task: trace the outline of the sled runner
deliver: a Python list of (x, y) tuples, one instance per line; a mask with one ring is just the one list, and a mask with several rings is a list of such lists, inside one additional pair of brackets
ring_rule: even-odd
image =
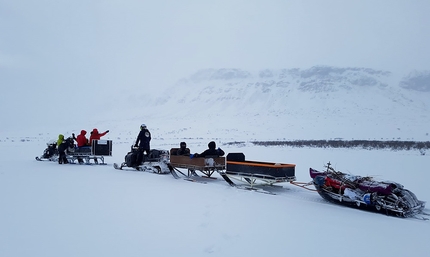
[(242, 153), (230, 153), (227, 155), (226, 170), (218, 173), (232, 186), (238, 186), (232, 181), (234, 180), (239, 181), (248, 186), (248, 188), (253, 189), (257, 185), (272, 185), (278, 183), (295, 181), (295, 164), (273, 163), (269, 162), (251, 161), (245, 160), (245, 155)]
[(124, 162), (120, 164), (114, 163), (114, 168), (121, 170), (126, 167), (136, 170), (141, 171), (146, 171), (154, 173), (163, 174), (167, 174), (171, 172), (171, 168), (169, 158), (169, 152), (166, 150), (154, 149), (150, 150), (149, 155), (143, 155), (142, 163), (137, 163), (137, 156), (139, 152), (139, 148), (132, 146), (130, 151), (126, 154)]
[(310, 168), (310, 175), (313, 180), (314, 185), (321, 197), (331, 202), (351, 207), (355, 207), (363, 209), (371, 210), (401, 217), (413, 217), (422, 213), (425, 206), (425, 202), (418, 200), (414, 193), (406, 189), (399, 183), (387, 181), (377, 181), (370, 177), (364, 177), (351, 175), (335, 171), (328, 162), (326, 171), (322, 172)]
[[(225, 157), (218, 157), (214, 156), (212, 157), (208, 156), (204, 157), (198, 157), (192, 158), (188, 155), (176, 155), (178, 148), (172, 148), (170, 151), (170, 163), (173, 168), (172, 175), (176, 178), (180, 178), (179, 173), (185, 177), (199, 177), (196, 171), (203, 173), (205, 178), (214, 178), (210, 176), (212, 176), (215, 171), (221, 171), (225, 169)], [(187, 169), (187, 173), (180, 172), (177, 168)], [(175, 173), (178, 172), (179, 174)]]

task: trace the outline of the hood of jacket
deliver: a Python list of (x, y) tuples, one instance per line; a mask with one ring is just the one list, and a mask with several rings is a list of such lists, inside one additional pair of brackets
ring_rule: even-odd
[(85, 136), (87, 132), (88, 131), (82, 130), (81, 129), (80, 135), (81, 135)]
[(58, 146), (63, 143), (64, 139), (64, 135), (60, 134), (59, 134), (57, 142), (57, 146)]

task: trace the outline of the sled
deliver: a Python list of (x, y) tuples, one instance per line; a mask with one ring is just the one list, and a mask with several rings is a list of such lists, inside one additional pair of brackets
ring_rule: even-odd
[(139, 149), (136, 147), (132, 146), (131, 151), (126, 154), (124, 162), (120, 164), (114, 163), (114, 168), (119, 170), (123, 170), (125, 168), (130, 168), (130, 170), (145, 171), (160, 174), (166, 174), (170, 173), (172, 168), (170, 165), (169, 154), (168, 150), (155, 149), (151, 149), (149, 155), (143, 155), (143, 161), (139, 164), (136, 163), (136, 160)]
[(107, 165), (104, 161), (104, 157), (108, 156), (112, 156), (112, 140), (93, 140), (91, 146), (87, 146), (78, 148), (69, 148), (66, 152), (66, 157), (69, 163), (73, 163), (77, 160), (79, 164), (91, 164), (91, 160), (93, 160), (94, 164)]
[(326, 167), (326, 171), (323, 172), (310, 168), (310, 176), (317, 191), (321, 197), (333, 203), (372, 211), (380, 212), (400, 217), (413, 217), (422, 213), (425, 207), (425, 202), (418, 200), (414, 193), (406, 189), (399, 183), (388, 181), (377, 181), (370, 177), (364, 177), (347, 174), (334, 170), (329, 162)]
[(239, 181), (249, 187), (245, 188), (253, 189), (255, 185), (271, 186), (278, 183), (287, 182), (291, 182), (296, 180), (295, 173), (295, 164), (276, 163), (245, 160), (245, 155), (242, 153), (229, 153), (227, 156), (226, 169), (225, 171), (219, 172), (226, 182), (232, 186), (238, 186), (232, 180)]
[[(172, 175), (176, 178), (181, 177), (175, 172), (179, 172), (182, 175), (186, 177), (199, 177), (196, 172), (197, 171), (203, 173), (205, 178), (214, 178), (210, 176), (212, 176), (215, 171), (219, 172), (225, 169), (225, 157), (210, 156), (190, 158), (190, 155), (177, 155), (177, 150), (180, 148), (172, 148), (170, 151), (170, 163), (173, 168)], [(185, 169), (187, 170), (187, 173), (183, 173), (178, 170), (178, 168)]]

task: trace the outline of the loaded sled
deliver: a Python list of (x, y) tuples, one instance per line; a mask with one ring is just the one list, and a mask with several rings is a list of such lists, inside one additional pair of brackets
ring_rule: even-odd
[[(196, 171), (203, 173), (203, 177), (208, 178), (212, 178), (213, 173), (221, 171), (225, 169), (225, 157), (211, 156), (190, 158), (190, 155), (177, 155), (178, 148), (172, 148), (170, 151), (170, 163), (173, 168), (171, 172), (173, 176), (177, 179), (181, 177), (180, 174), (186, 178), (195, 177), (199, 177)], [(178, 169), (186, 169), (188, 173), (184, 173)]]
[(126, 154), (124, 162), (120, 164), (114, 163), (114, 168), (121, 170), (126, 167), (134, 169), (140, 171), (147, 171), (160, 174), (165, 174), (170, 173), (171, 169), (169, 158), (169, 154), (168, 150), (152, 149), (148, 155), (144, 155), (141, 163), (137, 163), (137, 159), (139, 152), (139, 148), (132, 146), (130, 151)]
[(313, 180), (314, 185), (321, 197), (331, 202), (351, 207), (353, 207), (385, 213), (391, 215), (402, 217), (413, 217), (422, 213), (425, 206), (425, 202), (418, 200), (414, 193), (406, 189), (399, 183), (387, 181), (377, 181), (370, 177), (364, 177), (347, 174), (334, 170), (328, 162), (326, 171), (323, 172), (310, 168), (310, 175)]
[(246, 189), (254, 189), (254, 186), (259, 185), (273, 185), (277, 183), (296, 181), (295, 172), (295, 164), (274, 163), (268, 162), (253, 161), (245, 160), (245, 155), (242, 153), (230, 153), (227, 155), (226, 170), (218, 173), (232, 186), (237, 186), (232, 180), (239, 181), (243, 184), (247, 185)]
[(66, 157), (69, 163), (73, 163), (77, 160), (79, 164), (91, 164), (90, 160), (93, 160), (95, 164), (105, 165), (104, 158), (106, 156), (112, 156), (112, 140), (93, 140), (91, 146), (86, 147), (79, 147), (71, 148), (67, 149), (66, 153)]

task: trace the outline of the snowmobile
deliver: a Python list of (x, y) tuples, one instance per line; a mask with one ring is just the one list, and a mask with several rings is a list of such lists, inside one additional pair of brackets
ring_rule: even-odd
[(125, 167), (132, 168), (139, 171), (146, 171), (159, 174), (166, 174), (170, 173), (172, 168), (170, 164), (169, 150), (152, 149), (148, 155), (143, 155), (143, 159), (141, 163), (137, 163), (137, 156), (139, 152), (139, 148), (132, 146), (130, 151), (126, 154), (124, 162), (120, 164), (114, 163), (113, 165), (115, 169), (121, 170)]
[(39, 161), (57, 161), (58, 159), (58, 153), (57, 144), (56, 140), (52, 140), (46, 143), (48, 148), (46, 148), (41, 156), (36, 156), (35, 159)]
[(329, 162), (326, 167), (327, 169), (323, 172), (310, 168), (310, 175), (313, 180), (313, 184), (321, 197), (331, 202), (351, 207), (354, 207), (379, 212), (383, 212), (387, 214), (402, 217), (413, 217), (419, 214), (424, 214), (425, 202), (418, 200), (414, 193), (406, 189), (399, 183), (388, 181), (377, 181), (370, 177), (364, 177), (347, 174), (334, 170)]

